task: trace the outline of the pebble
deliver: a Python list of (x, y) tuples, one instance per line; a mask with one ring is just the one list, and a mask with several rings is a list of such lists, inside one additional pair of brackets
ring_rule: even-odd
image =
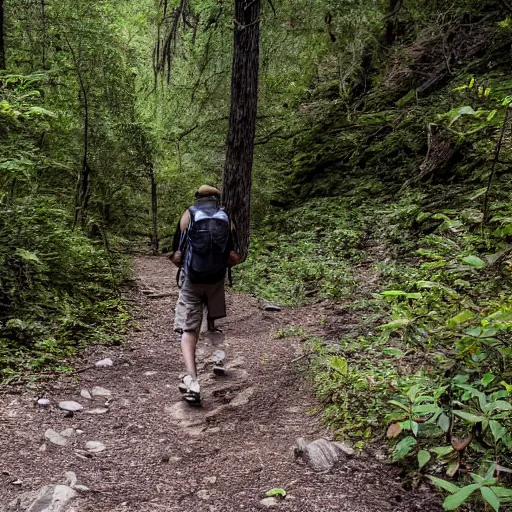
[(87, 399), (90, 400), (92, 399), (91, 393), (86, 389), (82, 389), (80, 394), (81, 394), (82, 397)]
[(268, 508), (278, 506), (279, 504), (278, 500), (276, 498), (272, 497), (268, 497), (261, 500), (260, 503)]
[(152, 376), (157, 374), (157, 371), (148, 371), (144, 373), (144, 376)]
[(79, 485), (74, 485), (73, 489), (77, 490), (81, 492), (89, 492), (90, 490), (87, 486), (78, 484)]
[(106, 448), (104, 444), (100, 442), (96, 441), (88, 441), (86, 444), (86, 448), (89, 452), (94, 453), (98, 453), (103, 451), (107, 449)]
[(66, 411), (71, 412), (75, 412), (83, 410), (83, 406), (77, 402), (73, 401), (61, 401), (63, 402), (59, 402), (59, 408)]
[(40, 398), (37, 402), (38, 405), (42, 407), (48, 407), (51, 403), (49, 399), (45, 398)]
[(96, 415), (108, 413), (107, 412), (110, 410), (106, 408), (94, 408), (96, 409), (86, 410), (85, 413), (88, 414), (96, 414)]
[(105, 358), (105, 359), (98, 361), (95, 363), (95, 367), (100, 368), (113, 366), (113, 362), (112, 359), (108, 358)]
[(75, 433), (75, 429), (71, 428), (68, 428), (60, 432), (60, 435), (65, 437), (68, 438), (74, 435)]
[(52, 429), (47, 429), (44, 434), (44, 438), (56, 445), (63, 446), (67, 445), (68, 439), (54, 430)]
[(92, 388), (91, 393), (93, 397), (109, 397), (112, 395), (111, 391), (105, 388), (98, 386), (96, 386)]

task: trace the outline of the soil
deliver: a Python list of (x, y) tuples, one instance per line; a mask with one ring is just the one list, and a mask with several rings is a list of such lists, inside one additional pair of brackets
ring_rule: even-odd
[[(369, 512), (442, 511), (436, 493), (423, 485), (412, 491), (404, 489), (397, 469), (366, 453), (343, 459), (329, 472), (316, 474), (301, 460), (294, 457), (293, 448), (296, 438), (303, 437), (310, 441), (323, 437), (332, 440), (332, 433), (321, 425), (311, 387), (295, 362), (304, 352), (298, 337), (275, 338), (276, 331), (290, 324), (318, 325), (320, 314), (315, 307), (266, 312), (254, 298), (230, 292), (228, 298), (228, 317), (218, 323), (224, 334), (202, 334), (198, 350), (203, 407), (192, 407), (183, 402), (177, 389), (182, 365), (179, 340), (172, 330), (173, 312), (178, 292), (170, 262), (166, 258), (136, 257), (137, 286), (127, 298), (134, 309), (138, 323), (121, 347), (97, 346), (88, 350), (76, 364), (80, 370), (74, 377), (62, 376), (51, 383), (21, 390), (11, 389), (0, 397), (0, 511), (8, 510), (8, 504), (19, 495), (48, 484), (65, 483), (64, 472), (75, 471), (79, 483), (88, 487), (90, 492), (81, 492), (70, 507), (77, 512), (172, 512), (254, 511), (268, 508), (260, 502), (271, 488), (285, 488), (288, 497), (273, 506), (274, 510), (314, 512), (340, 511)], [(229, 376), (215, 377), (207, 360), (218, 347), (225, 351)], [(44, 440), (44, 433), (49, 427), (59, 432), (69, 428), (76, 429), (64, 447)], [(81, 396), (81, 389), (91, 390), (95, 385), (111, 390), (112, 396), (87, 399)], [(62, 400), (76, 400), (85, 407), (83, 411), (67, 414), (56, 406)], [(88, 453), (84, 448), (87, 441), (100, 441), (107, 449), (98, 453)], [(96, 369), (94, 362), (111, 357), (113, 366)], [(36, 402), (42, 396), (51, 400), (50, 407), (37, 406)], [(89, 409), (107, 408), (105, 414), (88, 414)], [(147, 293), (165, 296), (148, 299)]]

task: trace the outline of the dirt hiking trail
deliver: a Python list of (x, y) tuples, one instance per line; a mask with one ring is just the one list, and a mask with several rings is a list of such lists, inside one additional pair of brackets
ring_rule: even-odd
[[(183, 370), (178, 338), (172, 331), (173, 314), (178, 291), (169, 259), (138, 256), (135, 260), (137, 286), (127, 297), (136, 308), (138, 323), (121, 347), (93, 347), (75, 363), (80, 370), (75, 378), (64, 376), (35, 388), (9, 389), (0, 396), (0, 511), (61, 512), (195, 512), (273, 510), (315, 512), (337, 511), (358, 512), (442, 511), (435, 494), (423, 486), (411, 492), (403, 489), (396, 469), (369, 455), (343, 456), (330, 472), (315, 472), (301, 459), (294, 458), (293, 447), (297, 438), (303, 437), (308, 441), (332, 437), (312, 412), (316, 405), (310, 386), (296, 368), (294, 361), (302, 355), (301, 342), (294, 338), (275, 339), (276, 330), (290, 324), (319, 325), (315, 307), (267, 313), (252, 297), (229, 293), (227, 318), (217, 323), (225, 334), (212, 336), (201, 335), (199, 346), (203, 408), (190, 407), (182, 401), (177, 389), (178, 377)], [(38, 490), (50, 484), (67, 484), (72, 498), (67, 505), (49, 505), (48, 497), (34, 501)], [(206, 361), (218, 346), (226, 351), (229, 376), (215, 377)], [(288, 495), (283, 501), (262, 500), (271, 488), (284, 488)], [(57, 406), (62, 401), (77, 401), (84, 410), (66, 413)], [(95, 367), (96, 361), (111, 358), (113, 366)], [(159, 298), (147, 298), (147, 290), (165, 295)], [(49, 404), (37, 405), (38, 398), (48, 398)]]

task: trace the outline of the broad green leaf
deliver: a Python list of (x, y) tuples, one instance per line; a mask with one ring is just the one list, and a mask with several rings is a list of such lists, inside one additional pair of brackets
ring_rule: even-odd
[(488, 406), (489, 411), (495, 410), (504, 411), (508, 411), (512, 409), (512, 405), (508, 402), (503, 400), (498, 400), (488, 405), (490, 406)]
[(470, 423), (477, 423), (485, 421), (486, 418), (482, 416), (478, 416), (467, 412), (458, 410), (453, 410), (453, 414), (465, 420)]
[(442, 413), (439, 417), (437, 423), (439, 427), (444, 431), (442, 432), (448, 432), (450, 425), (450, 420), (448, 416), (444, 413)]
[(471, 484), (464, 487), (445, 499), (443, 503), (443, 508), (446, 510), (454, 510), (464, 503), (469, 497), (473, 492), (480, 488), (480, 484)]
[(420, 299), (422, 298), (422, 294), (417, 292), (413, 292), (415, 293), (410, 293), (406, 294), (406, 298), (409, 299)]
[(410, 402), (414, 402), (415, 399), (419, 391), (419, 386), (417, 385), (413, 385), (407, 392), (407, 397), (409, 398)]
[(380, 329), (392, 329), (406, 326), (410, 324), (411, 322), (409, 319), (405, 318), (398, 318), (386, 324), (379, 326)]
[(391, 290), (382, 292), (381, 291), (381, 295), (385, 297), (390, 296), (394, 297), (395, 296), (406, 296), (407, 294), (407, 292), (399, 290)]
[(459, 491), (460, 488), (458, 487), (454, 484), (450, 482), (440, 478), (429, 475), (428, 474), (428, 478), (432, 481), (432, 483), (453, 494)]
[(497, 442), (507, 433), (507, 429), (498, 422), (499, 421), (494, 420), (490, 420), (489, 422), (489, 426), (496, 442)]
[(348, 371), (348, 364), (346, 359), (342, 357), (336, 356), (330, 358), (330, 366), (337, 371), (344, 375), (347, 375)]
[(455, 451), (451, 445), (450, 445), (448, 446), (444, 446), (431, 448), (430, 451), (434, 452), (438, 457), (443, 457)]
[(438, 412), (440, 408), (437, 405), (433, 404), (423, 404), (413, 407), (413, 412), (418, 414), (423, 413), (434, 413)]
[(499, 497), (497, 498), (503, 499), (508, 501), (509, 499), (512, 500), (512, 489), (510, 489), (498, 486), (491, 486), (492, 491)]
[(473, 255), (462, 257), (462, 261), (467, 264), (476, 268), (480, 269), (485, 267), (486, 265), (484, 261), (478, 257)]
[(453, 328), (466, 322), (473, 319), (475, 316), (471, 311), (467, 310), (465, 310), (453, 317), (449, 320), (448, 324), (450, 328)]
[(446, 470), (446, 475), (450, 477), (454, 477), (454, 476), (457, 472), (458, 471), (460, 466), (460, 460), (450, 461)]
[(495, 375), (491, 373), (486, 373), (480, 380), (481, 384), (485, 387), (486, 387), (495, 379)]
[(400, 350), (400, 349), (389, 347), (391, 348), (386, 348), (382, 349), (382, 353), (398, 357), (403, 356), (403, 351)]
[(482, 496), (487, 503), (493, 508), (495, 512), (499, 511), (500, 504), (500, 500), (494, 492), (490, 487), (482, 487), (480, 490)]
[(395, 462), (401, 459), (406, 456), (410, 453), (412, 449), (417, 443), (416, 439), (410, 436), (408, 436), (399, 442), (396, 446), (393, 452), (392, 457), (392, 461)]
[(279, 497), (283, 498), (286, 497), (286, 492), (284, 489), (280, 488), (274, 488), (266, 492), (266, 496), (269, 497)]
[(393, 400), (389, 400), (388, 402), (389, 404), (394, 405), (407, 412), (410, 412), (410, 408), (404, 404), (400, 402)]
[(466, 106), (459, 109), (458, 112), (459, 115), (475, 115), (477, 112), (470, 106)]
[(25, 261), (29, 261), (37, 263), (41, 263), (41, 262), (37, 255), (34, 253), (21, 248), (17, 248), (19, 249), (16, 249), (15, 254)]
[(31, 115), (33, 114), (38, 115), (42, 115), (50, 117), (58, 117), (55, 113), (41, 107), (33, 106), (27, 110), (27, 115)]
[(418, 453), (418, 461), (419, 469), (423, 468), (429, 461), (431, 458), (431, 453), (425, 450), (420, 450)]

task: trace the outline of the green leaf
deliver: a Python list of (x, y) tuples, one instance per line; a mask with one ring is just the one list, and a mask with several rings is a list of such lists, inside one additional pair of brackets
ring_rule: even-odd
[(498, 498), (503, 499), (512, 499), (512, 489), (510, 489), (498, 486), (492, 486), (490, 487), (497, 496)]
[(474, 318), (475, 316), (472, 312), (468, 310), (464, 310), (449, 320), (448, 324), (450, 328), (453, 328), (470, 320)]
[(423, 404), (416, 406), (413, 408), (413, 412), (418, 414), (423, 413), (437, 413), (440, 409), (438, 405), (432, 404)]
[(504, 411), (508, 411), (512, 409), (512, 405), (508, 402), (503, 400), (498, 400), (488, 405), (490, 406), (488, 407), (489, 411), (496, 410)]
[(481, 384), (485, 387), (486, 387), (495, 379), (495, 375), (491, 373), (486, 373), (480, 380)]
[(388, 291), (381, 292), (381, 295), (385, 297), (390, 296), (392, 297), (397, 296), (406, 296), (407, 294), (408, 293), (400, 290), (390, 290)]
[(407, 395), (408, 399), (409, 397), (410, 402), (414, 402), (419, 390), (419, 386), (418, 385), (414, 385), (408, 390)]
[(471, 484), (466, 486), (459, 490), (455, 493), (447, 497), (443, 503), (443, 508), (446, 510), (454, 510), (464, 503), (474, 491), (480, 488), (480, 484)]
[(394, 449), (392, 457), (392, 461), (395, 462), (401, 459), (406, 456), (410, 453), (412, 449), (417, 443), (416, 439), (410, 436), (408, 436), (399, 442)]
[(444, 413), (442, 413), (439, 417), (437, 423), (438, 425), (445, 433), (448, 432), (450, 425), (450, 420), (448, 416)]
[(330, 358), (330, 366), (335, 370), (339, 372), (344, 375), (347, 375), (348, 371), (348, 363), (346, 359), (342, 357), (336, 356)]
[(463, 259), (462, 260), (462, 261), (467, 264), (474, 267), (479, 269), (483, 268), (487, 265), (486, 264), (483, 260), (476, 256), (472, 255), (461, 258)]
[(15, 255), (20, 257), (22, 260), (27, 261), (38, 263), (42, 263), (41, 262), (37, 255), (34, 253), (21, 248), (19, 248), (15, 250)]
[(459, 109), (458, 112), (459, 115), (475, 115), (477, 112), (470, 106), (466, 106)]
[(393, 400), (389, 400), (388, 402), (389, 404), (394, 405), (407, 412), (410, 412), (410, 408), (404, 404), (400, 402)]
[(458, 487), (454, 484), (450, 482), (440, 478), (428, 475), (428, 477), (432, 482), (432, 483), (453, 494), (459, 491), (459, 487)]
[(500, 505), (500, 501), (499, 499), (492, 489), (488, 487), (482, 487), (480, 490), (483, 498), (494, 510), (496, 512), (500, 511), (499, 510)]
[(444, 457), (454, 451), (453, 447), (450, 445), (448, 446), (444, 446), (431, 448), (431, 451), (435, 453), (438, 457)]
[(497, 443), (507, 432), (507, 429), (498, 422), (499, 421), (494, 420), (490, 420), (489, 423), (490, 428), (494, 438)]
[(276, 497), (285, 498), (286, 496), (286, 492), (284, 489), (280, 488), (274, 488), (266, 492), (266, 496), (269, 497)]
[(453, 410), (453, 414), (465, 420), (470, 423), (479, 423), (486, 420), (486, 418), (482, 416), (478, 416), (473, 414), (458, 410)]
[(402, 327), (404, 327), (410, 324), (411, 322), (409, 319), (405, 318), (398, 318), (386, 324), (379, 326), (380, 329), (392, 329)]
[(425, 450), (420, 450), (418, 453), (418, 461), (419, 469), (423, 468), (429, 461), (431, 458), (431, 453)]
[(400, 350), (400, 349), (389, 347), (391, 348), (386, 348), (382, 349), (382, 353), (394, 356), (399, 357), (403, 356), (403, 351)]
[(58, 116), (55, 113), (41, 107), (33, 106), (27, 110), (26, 115), (30, 116), (30, 115), (34, 114), (35, 115), (42, 115), (54, 118)]

